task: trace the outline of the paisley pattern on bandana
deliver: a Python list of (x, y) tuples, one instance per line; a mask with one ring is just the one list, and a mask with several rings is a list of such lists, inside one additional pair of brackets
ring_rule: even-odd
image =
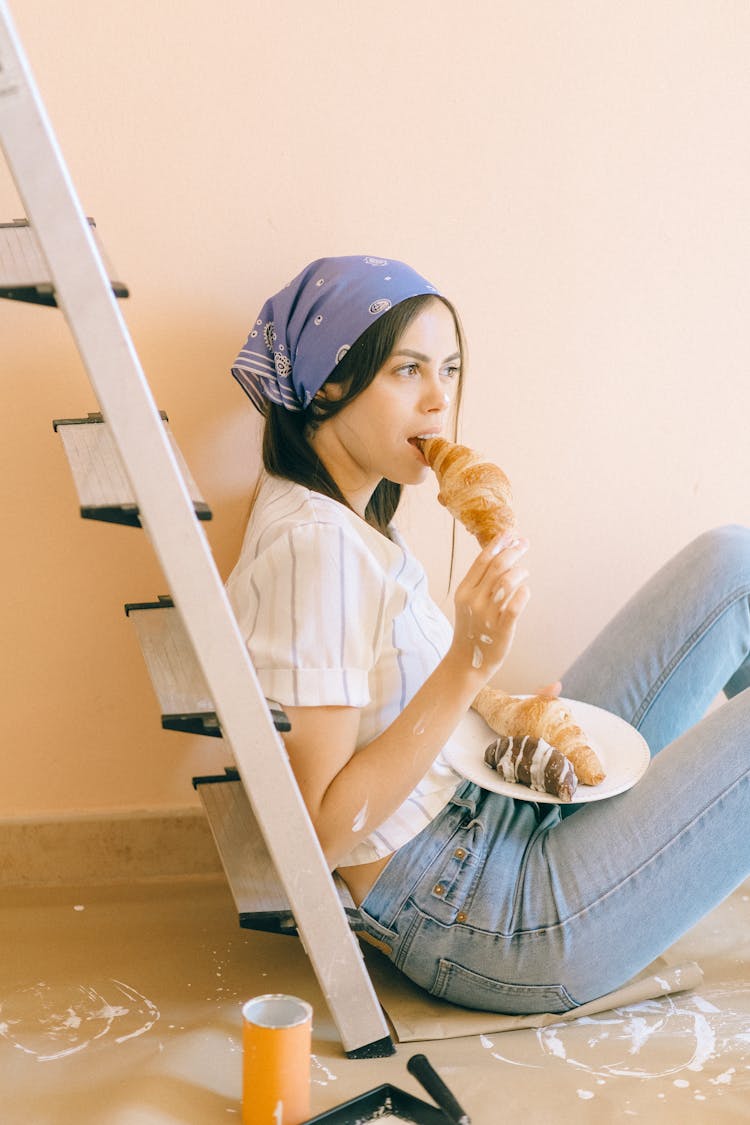
[(267, 300), (230, 371), (259, 411), (264, 412), (269, 401), (292, 411), (304, 410), (341, 359), (360, 335), (380, 316), (407, 298), (424, 294), (438, 294), (437, 289), (407, 265), (399, 261), (369, 256), (349, 256), (319, 259), (313, 262), (277, 294)]

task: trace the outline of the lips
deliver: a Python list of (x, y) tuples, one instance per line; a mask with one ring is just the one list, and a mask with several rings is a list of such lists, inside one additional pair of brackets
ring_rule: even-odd
[(435, 432), (423, 433), (408, 439), (409, 443), (416, 445), (417, 448), (422, 449), (422, 443), (426, 440), (439, 436), (439, 431), (433, 431)]
[(415, 436), (408, 439), (408, 443), (412, 445), (418, 452), (423, 463), (426, 465), (428, 464), (423, 452), (423, 442), (428, 439), (439, 435), (435, 432), (431, 433), (423, 433)]

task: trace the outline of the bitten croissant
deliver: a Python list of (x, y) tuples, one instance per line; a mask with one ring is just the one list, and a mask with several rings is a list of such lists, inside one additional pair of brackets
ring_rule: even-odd
[[(483, 548), (496, 537), (513, 529), (515, 525), (510, 484), (505, 473), (481, 455), (468, 447), (437, 437), (418, 440), (419, 447), (435, 473), (439, 484), (439, 500), (478, 540)], [(589, 785), (599, 784), (606, 777), (601, 763), (568, 709), (560, 700), (537, 696), (526, 699), (510, 696), (498, 689), (485, 687), (479, 694), (472, 705), (497, 734), (516, 739), (526, 736), (549, 743), (566, 756), (573, 766), (579, 782)]]
[(427, 461), (435, 473), (439, 484), (438, 501), (475, 536), (483, 548), (500, 534), (512, 529), (515, 524), (510, 483), (501, 469), (468, 447), (437, 437), (420, 439), (419, 446)]

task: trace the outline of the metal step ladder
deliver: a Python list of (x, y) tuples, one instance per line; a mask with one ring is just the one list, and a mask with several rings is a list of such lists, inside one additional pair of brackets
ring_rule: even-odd
[[(8, 262), (5, 287), (0, 265), (0, 295), (35, 299), (60, 306), (75, 340), (99, 405), (103, 423), (85, 422), (90, 432), (103, 424), (121, 462), (129, 488), (127, 500), (81, 506), (126, 509), (148, 537), (162, 568), (171, 599), (205, 679), (213, 711), (233, 759), (237, 781), (228, 780), (247, 804), (230, 801), (247, 821), (248, 809), (281, 884), (299, 934), (337, 1026), (345, 1052), (352, 1058), (392, 1054), (395, 1049), (358, 945), (308, 815), (225, 592), (178, 458), (152, 395), (118, 306), (92, 227), (83, 212), (14, 27), (6, 0), (0, 0), (0, 142), (29, 221), (3, 225), (1, 242)], [(32, 247), (38, 246), (46, 271), (31, 268)]]

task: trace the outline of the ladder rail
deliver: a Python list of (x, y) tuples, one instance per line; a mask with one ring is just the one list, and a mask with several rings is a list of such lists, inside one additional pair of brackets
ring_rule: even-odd
[(0, 140), (27, 214), (36, 231), (54, 283), (56, 293), (137, 498), (142, 524), (151, 542), (202, 667), (246, 791), (295, 914), (303, 944), (334, 1016), (345, 1050), (351, 1054), (391, 1038), (356, 939), (350, 929), (282, 743), (271, 718), (209, 546), (199, 522), (130, 337), (11, 20), (7, 2), (0, 0)]

